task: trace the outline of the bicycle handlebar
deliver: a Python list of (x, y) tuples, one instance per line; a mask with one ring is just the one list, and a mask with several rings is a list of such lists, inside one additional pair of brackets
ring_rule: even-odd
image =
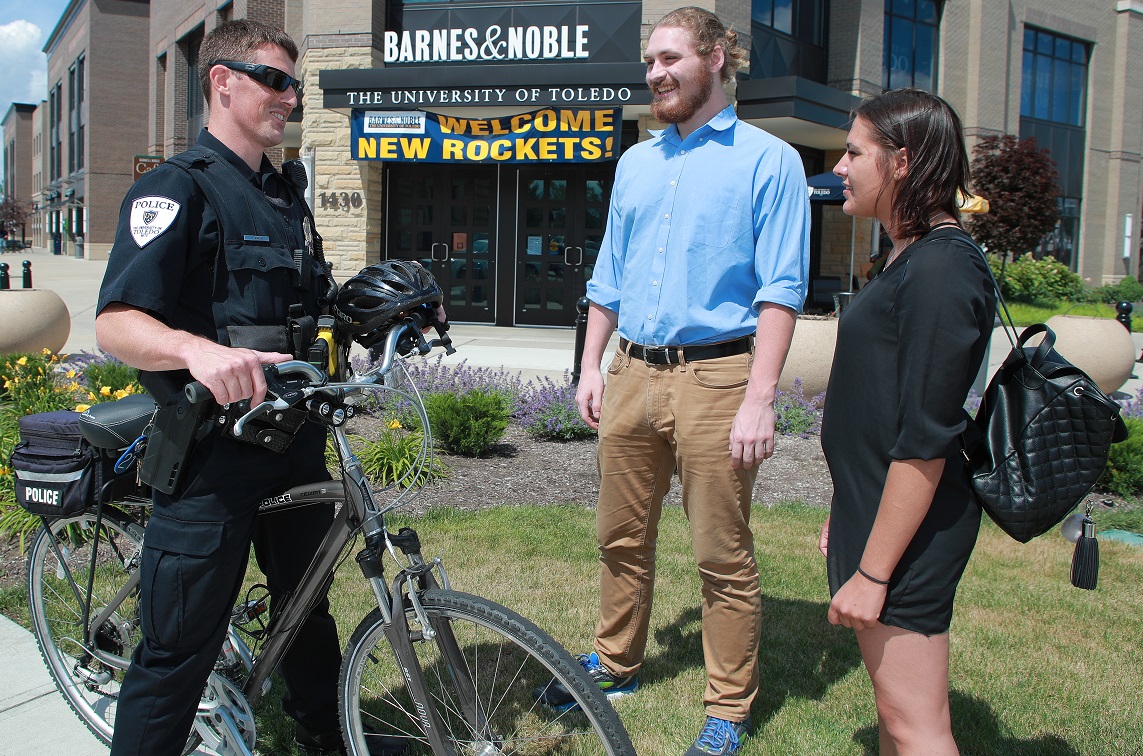
[[(448, 323), (439, 322), (432, 307), (418, 307), (392, 326), (386, 336), (377, 367), (350, 383), (328, 384), (328, 376), (319, 368), (307, 362), (292, 360), (280, 363), (263, 365), (268, 393), (274, 395), (275, 399), (264, 401), (252, 408), (236, 421), (232, 431), (236, 436), (241, 435), (250, 420), (273, 409), (286, 409), (323, 388), (347, 389), (372, 383), (389, 372), (397, 355), (406, 354), (415, 349), (419, 354), (427, 354), (435, 346), (445, 347), (447, 355), (456, 352), (447, 333)], [(191, 405), (196, 405), (213, 397), (212, 392), (198, 380), (185, 385), (184, 392)], [(292, 376), (304, 378), (309, 384), (303, 387), (287, 387), (279, 380)], [(439, 337), (427, 342), (422, 331), (430, 327), (435, 328)]]

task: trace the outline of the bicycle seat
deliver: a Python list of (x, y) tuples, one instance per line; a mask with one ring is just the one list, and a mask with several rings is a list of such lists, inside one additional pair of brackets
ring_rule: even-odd
[(141, 394), (127, 396), (117, 401), (93, 405), (80, 414), (79, 425), (83, 437), (95, 447), (103, 449), (121, 449), (126, 447), (143, 433), (156, 409), (156, 404), (149, 395)]

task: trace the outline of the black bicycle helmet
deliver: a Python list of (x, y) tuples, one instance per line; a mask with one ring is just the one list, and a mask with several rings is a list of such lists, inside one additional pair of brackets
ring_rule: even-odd
[(371, 346), (383, 336), (388, 328), (396, 322), (399, 315), (424, 304), (440, 304), (443, 300), (443, 292), (429, 271), (415, 261), (392, 260), (367, 266), (343, 285), (338, 292), (334, 303), (333, 312), (341, 328), (349, 332), (355, 341), (366, 347)]

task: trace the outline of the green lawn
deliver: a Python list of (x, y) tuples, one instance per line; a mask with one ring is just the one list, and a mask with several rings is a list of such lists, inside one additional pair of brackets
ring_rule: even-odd
[[(964, 754), (1122, 754), (1143, 752), (1143, 698), (1137, 694), (1143, 675), (1143, 549), (1105, 541), (1100, 544), (1102, 563), (1098, 591), (1080, 591), (1068, 583), (1072, 547), (1054, 532), (1026, 545), (1017, 544), (987, 522), (962, 584), (952, 630), (952, 707), (954, 730)], [(761, 693), (752, 713), (757, 727), (742, 754), (864, 754), (877, 752), (876, 716), (871, 691), (852, 632), (826, 623), (828, 599), (824, 562), (815, 546), (824, 511), (793, 504), (755, 511), (754, 520), (762, 580), (764, 620), (761, 648)], [(572, 651), (588, 649), (596, 616), (597, 568), (593, 510), (573, 507), (521, 507), (469, 512), (442, 508), (410, 523), (420, 531), (426, 557), (443, 556), (455, 588), (495, 599), (533, 619)], [(703, 717), (701, 698), (704, 685), (699, 613), (699, 587), (682, 510), (674, 506), (666, 511), (660, 536), (658, 583), (642, 692), (617, 704), (640, 755), (680, 754), (696, 734)], [(331, 596), (343, 641), (370, 608), (371, 597), (351, 559), (339, 571)], [(263, 752), (288, 753), (289, 724), (268, 710), (262, 716)], [(0, 612), (20, 614), (14, 596), (0, 596)]]
[[(1009, 301), (1008, 308), (1016, 324), (1020, 328), (1045, 321), (1055, 315), (1071, 315), (1114, 319), (1118, 316), (1114, 305), (1098, 304), (1062, 302), (1052, 306), (1043, 306)], [(1143, 307), (1137, 307), (1132, 314), (1132, 332), (1143, 332)]]

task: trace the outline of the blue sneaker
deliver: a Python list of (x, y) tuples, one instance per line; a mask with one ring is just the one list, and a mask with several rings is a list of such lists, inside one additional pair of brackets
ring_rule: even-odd
[(705, 723), (697, 739), (686, 752), (684, 756), (727, 756), (738, 753), (743, 739), (749, 734), (750, 724), (749, 718), (743, 722), (734, 722), (713, 717), (707, 716)]
[[(589, 654), (578, 654), (575, 658), (605, 694), (611, 700), (635, 693), (639, 686), (637, 675), (618, 677), (610, 673), (601, 663), (597, 654), (593, 652)], [(567, 711), (579, 707), (571, 694), (559, 680), (554, 679), (545, 686), (534, 690), (533, 697), (544, 705), (561, 712)]]

